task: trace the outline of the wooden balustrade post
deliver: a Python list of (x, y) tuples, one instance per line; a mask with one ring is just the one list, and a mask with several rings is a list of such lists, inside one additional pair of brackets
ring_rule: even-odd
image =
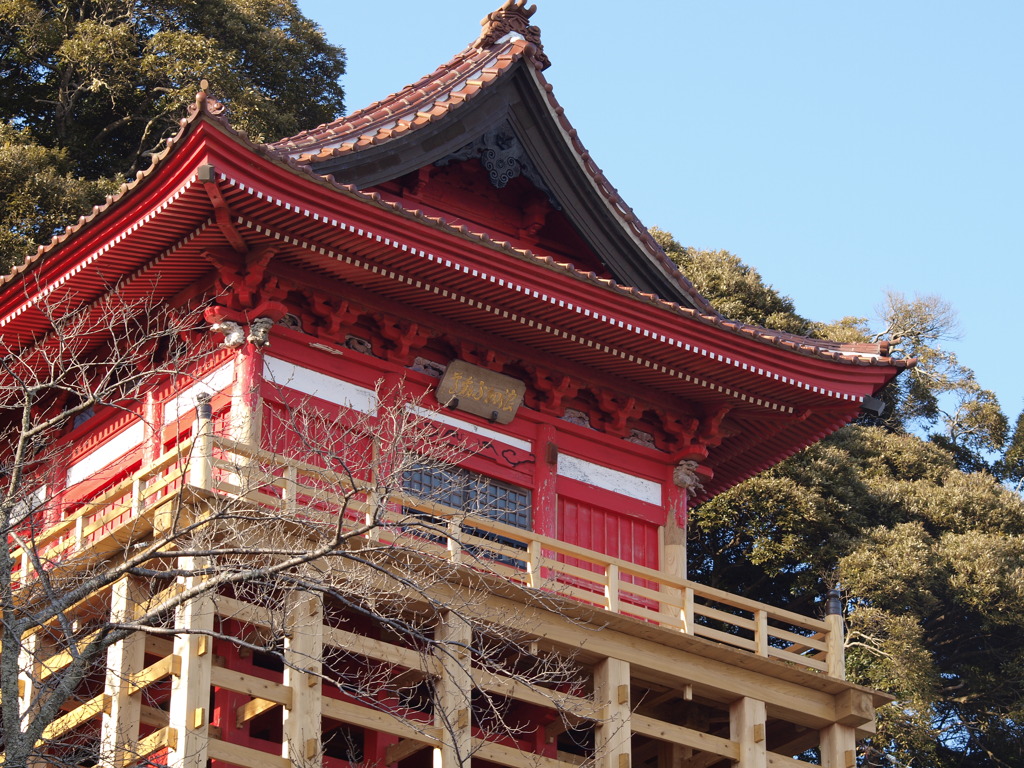
[[(663, 486), (666, 517), (665, 523), (659, 530), (660, 558), (660, 570), (672, 581), (684, 582), (687, 577), (686, 523), (688, 499), (688, 490), (685, 478), (672, 467), (668, 477)], [(661, 613), (672, 616), (673, 620), (670, 626), (675, 626), (676, 619), (680, 622), (684, 632), (692, 632), (692, 627), (686, 616), (685, 604), (681, 604), (683, 592), (678, 588), (662, 585), (661, 590), (665, 595), (665, 601), (661, 606)]]
[(609, 564), (605, 570), (605, 598), (606, 602), (605, 607), (608, 611), (615, 612), (619, 612), (619, 585), (620, 577), (619, 566), (615, 564)]
[(321, 726), (321, 714), (323, 639), (323, 604), (318, 595), (301, 593), (295, 603), (290, 606), (284, 651), (285, 663), (283, 682), (291, 690), (292, 704), (284, 709), (283, 719), (284, 737), (282, 756), (297, 766), (309, 764), (320, 765), (322, 761)]
[(841, 725), (837, 723), (820, 730), (820, 745), (821, 763), (824, 768), (856, 768), (856, 735), (854, 727)]
[(747, 697), (742, 697), (730, 706), (730, 739), (739, 744), (739, 759), (736, 764), (740, 768), (767, 768), (766, 729), (766, 707), (765, 702)]
[(692, 587), (685, 587), (682, 594), (683, 602), (682, 616), (683, 626), (683, 631), (688, 634), (694, 634), (695, 625), (694, 604), (694, 592)]
[(447, 523), (447, 550), (449, 559), (453, 562), (459, 562), (463, 561), (463, 548), (461, 542), (461, 527), (458, 519), (452, 518)]
[(542, 582), (541, 570), (542, 552), (539, 540), (531, 540), (527, 547), (528, 556), (527, 563), (527, 586), (534, 589), (540, 589)]
[(438, 645), (434, 652), (438, 662), (440, 673), (435, 682), (435, 724), (440, 728), (441, 746), (434, 750), (434, 768), (469, 768), (471, 763), (472, 743), (472, 719), (471, 700), (473, 688), (471, 664), (472, 627), (458, 614), (450, 611), (443, 614), (435, 630), (435, 639)]
[(594, 671), (594, 690), (595, 704), (603, 708), (604, 716), (595, 723), (595, 768), (630, 768), (631, 758), (631, 735), (630, 666), (628, 662), (613, 658), (605, 658), (596, 665)]
[[(174, 636), (173, 652), (180, 660), (180, 674), (173, 679), (169, 715), (169, 725), (176, 733), (177, 739), (170, 745), (168, 768), (206, 768), (208, 756), (209, 726), (210, 715), (209, 706), (212, 669), (212, 633), (215, 617), (215, 608), (211, 595), (202, 594), (178, 607), (175, 614), (175, 629), (180, 631)], [(209, 566), (205, 558), (180, 558), (177, 566), (191, 574), (177, 579), (182, 589), (187, 591), (199, 588), (205, 578), (197, 572)]]
[(755, 636), (756, 654), (767, 658), (769, 651), (769, 636), (768, 613), (766, 610), (761, 609), (754, 611)]
[(191, 485), (204, 490), (212, 490), (212, 465), (213, 443), (212, 410), (209, 394), (201, 393), (197, 398), (197, 404), (196, 408), (197, 416), (194, 428), (194, 436), (191, 461)]
[(845, 647), (844, 624), (840, 591), (833, 589), (828, 592), (826, 615), (826, 622), (828, 626), (827, 647), (827, 674), (832, 677), (845, 679)]
[[(141, 711), (141, 695), (129, 693), (131, 678), (145, 667), (145, 634), (136, 632), (109, 647), (107, 654), (107, 665), (104, 691), (110, 703), (102, 718), (101, 731), (101, 746), (99, 764), (105, 768), (122, 768), (134, 760), (134, 747), (139, 739)], [(145, 597), (145, 592), (138, 580), (126, 575), (114, 584), (111, 591), (111, 621), (116, 623), (134, 619), (137, 608)]]

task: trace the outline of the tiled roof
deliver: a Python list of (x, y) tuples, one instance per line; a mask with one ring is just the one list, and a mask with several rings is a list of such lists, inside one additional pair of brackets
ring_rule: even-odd
[[(27, 271), (37, 266), (66, 241), (86, 229), (124, 198), (136, 190), (143, 181), (165, 162), (172, 149), (189, 133), (190, 126), (202, 117), (217, 123), (223, 131), (234, 136), (248, 149), (303, 176), (315, 178), (318, 183), (327, 184), (338, 193), (376, 205), (404, 218), (426, 224), (451, 235), (495, 249), (515, 258), (603, 288), (633, 300), (637, 300), (704, 325), (717, 327), (734, 334), (807, 356), (860, 366), (890, 366), (900, 369), (913, 365), (915, 361), (888, 357), (888, 342), (873, 344), (846, 344), (810, 338), (726, 319), (712, 309), (698, 310), (665, 300), (631, 286), (626, 286), (591, 272), (583, 271), (570, 264), (495, 240), (484, 233), (477, 233), (464, 226), (454, 226), (441, 218), (406, 208), (396, 202), (384, 200), (379, 194), (362, 192), (350, 185), (340, 184), (316, 174), (309, 165), (280, 151), (281, 142), (271, 146), (254, 144), (245, 133), (232, 128), (228, 123), (223, 106), (207, 94), (208, 85), (204, 81), (187, 118), (182, 119), (179, 133), (167, 141), (165, 149), (153, 157), (152, 165), (100, 205), (46, 245), (40, 247), (10, 274), (0, 278), (0, 291)], [(522, 39), (504, 41), (501, 46), (518, 47)], [(442, 67), (427, 79), (445, 75), (449, 67)], [(358, 120), (362, 110), (347, 120)], [(473, 58), (464, 52), (460, 57)]]
[[(268, 145), (272, 150), (302, 163), (317, 164), (348, 153), (354, 153), (395, 140), (439, 120), (456, 119), (459, 107), (510, 77), (520, 62), (527, 66), (550, 111), (590, 179), (624, 226), (640, 244), (651, 260), (659, 264), (699, 310), (714, 314), (714, 308), (678, 270), (590, 156), (553, 94), (553, 89), (541, 73), (549, 64), (539, 40), (539, 30), (524, 23), (534, 11), (510, 0), (503, 7), (483, 20), (484, 31), (476, 41), (432, 73), (379, 101), (348, 116)], [(507, 28), (503, 37), (495, 36)]]
[[(599, 169), (566, 117), (541, 71), (550, 64), (540, 43), (539, 30), (527, 23), (534, 9), (525, 7), (523, 0), (508, 0), (503, 7), (482, 20), (483, 30), (479, 38), (445, 64), (407, 87), (350, 115), (266, 146), (272, 152), (305, 166), (393, 141), (436, 121), (457, 118), (457, 109), (512, 74), (519, 62), (531, 68), (533, 77), (590, 178), (617, 214), (654, 260), (660, 262), (694, 301), (696, 311), (654, 298), (646, 293), (588, 273), (581, 273), (570, 265), (499, 244), (506, 248), (602, 283), (615, 290), (663, 304), (703, 322), (804, 354), (855, 363), (906, 366), (908, 361), (889, 358), (887, 344), (846, 344), (809, 338), (732, 321), (722, 317), (681, 273)], [(472, 234), (463, 226), (453, 229), (463, 236)], [(396, 210), (402, 207), (389, 202)]]

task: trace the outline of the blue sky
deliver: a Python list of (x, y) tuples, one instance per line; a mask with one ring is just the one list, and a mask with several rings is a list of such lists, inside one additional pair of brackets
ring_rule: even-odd
[[(645, 224), (669, 230), (686, 246), (729, 250), (760, 271), (767, 282), (793, 299), (800, 314), (824, 322), (848, 315), (872, 317), (886, 290), (942, 295), (959, 311), (962, 338), (948, 344), (986, 387), (995, 390), (1011, 420), (1024, 408), (1019, 314), (1024, 312), (1024, 49), (1024, 3), (1002, 0), (971, 3), (915, 0), (845, 3), (816, 0), (689, 2), (538, 0), (536, 23), (553, 66), (544, 73), (592, 156)], [(479, 20), (502, 0), (390, 0), (385, 4), (300, 0), (300, 5), (350, 57), (345, 82), (349, 110), (367, 105), (437, 67), (478, 36)]]

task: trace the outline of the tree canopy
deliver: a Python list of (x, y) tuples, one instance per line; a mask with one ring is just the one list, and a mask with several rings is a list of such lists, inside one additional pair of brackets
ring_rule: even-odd
[(683, 248), (665, 232), (655, 235), (692, 281), (723, 314), (778, 329), (844, 340), (888, 340), (891, 353), (919, 359), (917, 367), (897, 380), (885, 396), (890, 408), (885, 418), (851, 426), (691, 511), (690, 570), (695, 579), (766, 602), (809, 611), (828, 587), (840, 585), (846, 599), (849, 677), (896, 694), (900, 700), (881, 711), (878, 735), (866, 746), (864, 765), (980, 766), (992, 768), (1022, 765), (1024, 751), (1024, 502), (1018, 492), (1024, 472), (1024, 414), (1008, 441), (1007, 421), (996, 400), (940, 343), (955, 332), (955, 312), (943, 299), (887, 294), (874, 333), (866, 319), (848, 318), (833, 324), (814, 323), (798, 316), (792, 302), (764, 282), (758, 273), (732, 254)]
[(0, 118), (3, 122), (0, 145), (9, 154), (26, 156), (3, 170), (0, 180), (0, 207), (7, 211), (5, 222), (15, 234), (0, 241), (0, 268), (4, 271), (27, 255), (26, 243), (48, 242), (57, 223), (67, 223), (101, 200), (111, 184), (148, 166), (148, 155), (160, 148), (162, 140), (176, 131), (185, 106), (192, 101), (203, 77), (209, 80), (216, 95), (230, 107), (232, 123), (256, 140), (273, 140), (335, 118), (343, 111), (343, 91), (338, 79), (345, 71), (344, 50), (328, 42), (319, 27), (301, 13), (293, 0), (206, 0), (201, 3), (167, 0), (0, 0)]

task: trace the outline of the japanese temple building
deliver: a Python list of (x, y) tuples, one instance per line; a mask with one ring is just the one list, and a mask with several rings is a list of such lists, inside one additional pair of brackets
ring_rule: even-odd
[[(425, 659), (379, 626), (331, 623), (315, 595), (294, 604), (312, 631), (285, 635), (284, 665), (225, 636), (249, 637), (273, 622), (240, 591), (202, 596), (176, 610), (173, 634), (140, 632), (109, 649), (105, 677), (80, 691), (46, 733), (53, 741), (93, 744), (82, 765), (263, 766), (574, 766), (673, 768), (799, 766), (793, 756), (818, 748), (822, 766), (851, 768), (857, 739), (873, 733), (875, 710), (890, 698), (845, 680), (841, 615), (801, 616), (687, 580), (685, 533), (687, 510), (845, 426), (908, 363), (888, 357), (886, 344), (839, 344), (751, 326), (721, 317), (675, 267), (590, 158), (545, 81), (546, 57), (529, 8), (511, 0), (484, 20), (480, 37), (433, 73), (363, 110), (272, 144), (257, 144), (235, 129), (205, 83), (181, 128), (148, 170), (6, 278), (0, 296), (0, 345), (7, 356), (45, 345), (55, 300), (101, 312), (113, 296), (196, 315), (191, 341), (207, 351), (188, 375), (171, 377), (131, 405), (102, 409), (66, 430), (60, 510), (36, 536), (36, 549), (60, 568), (80, 558), (116, 562), (166, 531), (168, 518), (192, 507), (196, 519), (233, 499), (293, 513), (314, 495), (315, 462), (296, 453), (287, 422), (295, 406), (370, 414), (397, 390), (416, 399), (415, 411), (464, 446), (452, 471), (406, 472), (405, 496), (364, 535), (375, 544), (400, 543), (412, 514), (436, 523), (448, 508), (466, 513), (466, 489), (495, 503), (460, 519), (450, 540), (436, 533), (418, 538), (419, 568), (443, 560), (454, 567), (442, 588), (459, 593), (459, 567), (489, 584), (479, 620), (523, 632), (532, 648), (573, 659), (585, 676), (573, 689), (543, 690), (449, 658)], [(332, 647), (402, 680), (426, 681), (428, 704), (379, 705), (328, 678)], [(69, 658), (26, 655), (21, 708)], [(517, 728), (499, 734), (480, 720), (477, 694), (501, 697)], [(277, 467), (271, 489), (246, 494), (243, 475), (252, 464)], [(113, 584), (88, 610), (125, 611), (124, 590)], [(37, 577), (27, 551), (13, 551), (25, 588)], [(439, 619), (435, 637), (477, 641)], [(430, 502), (417, 512), (416, 492), (430, 490)]]

